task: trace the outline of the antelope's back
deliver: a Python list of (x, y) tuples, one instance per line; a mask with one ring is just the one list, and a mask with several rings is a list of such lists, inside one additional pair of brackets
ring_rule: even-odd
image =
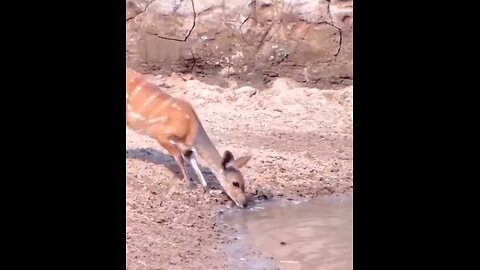
[(132, 70), (127, 68), (127, 80), (126, 84), (127, 104), (127, 126), (137, 132), (154, 138), (158, 140), (167, 140), (174, 138), (184, 141), (189, 145), (194, 139), (198, 123), (197, 118), (189, 103), (183, 100), (175, 98), (162, 91), (159, 87), (152, 83), (149, 83), (144, 76)]
[(148, 121), (164, 114), (162, 111), (171, 100), (171, 96), (164, 92), (157, 86), (152, 83), (148, 82), (144, 76), (128, 68), (127, 67), (126, 80), (126, 88), (127, 122), (132, 128), (138, 125), (147, 123)]

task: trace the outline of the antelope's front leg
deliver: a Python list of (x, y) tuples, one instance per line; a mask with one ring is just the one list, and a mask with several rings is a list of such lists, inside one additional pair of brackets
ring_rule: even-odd
[(202, 185), (204, 190), (206, 191), (208, 190), (208, 186), (206, 181), (199, 167), (196, 159), (197, 157), (196, 151), (197, 150), (193, 149), (185, 152), (184, 155), (190, 162), (198, 178)]

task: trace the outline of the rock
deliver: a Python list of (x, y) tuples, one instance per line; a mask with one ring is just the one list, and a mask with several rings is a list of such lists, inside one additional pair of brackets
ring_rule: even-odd
[(247, 97), (249, 98), (253, 96), (257, 93), (257, 90), (255, 88), (248, 86), (244, 86), (239, 88), (235, 90), (234, 89), (235, 97), (238, 99)]
[(299, 83), (293, 80), (294, 79), (284, 78), (278, 78), (272, 82), (271, 88), (273, 88), (275, 92), (281, 92), (287, 90), (288, 90), (299, 87)]

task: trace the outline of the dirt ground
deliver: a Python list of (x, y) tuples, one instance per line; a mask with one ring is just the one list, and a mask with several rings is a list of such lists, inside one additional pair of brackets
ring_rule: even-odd
[[(330, 90), (302, 87), (292, 80), (281, 78), (271, 83), (271, 87), (263, 90), (239, 86), (233, 81), (225, 88), (205, 84), (191, 77), (174, 75), (167, 77), (161, 76), (148, 76), (154, 82), (173, 95), (190, 101), (195, 108), (207, 132), (221, 154), (225, 150), (231, 150), (236, 157), (251, 153), (252, 158), (243, 170), (246, 181), (246, 190), (252, 201), (259, 202), (273, 198), (313, 197), (353, 191), (353, 87), (349, 86), (338, 90)], [(230, 242), (233, 229), (218, 221), (217, 217), (230, 207), (230, 200), (222, 193), (206, 194), (199, 184), (192, 190), (185, 190), (175, 160), (169, 156), (151, 139), (137, 134), (127, 129), (126, 171), (127, 213), (126, 245), (127, 253), (126, 269), (231, 269), (224, 258), (225, 252), (221, 247)], [(204, 169), (210, 188), (219, 189), (219, 185), (208, 169)], [(188, 165), (188, 171), (195, 180), (192, 168)]]

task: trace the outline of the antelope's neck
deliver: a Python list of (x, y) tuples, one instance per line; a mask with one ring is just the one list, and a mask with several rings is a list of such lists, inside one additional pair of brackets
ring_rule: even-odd
[(216, 175), (217, 179), (221, 181), (221, 177), (222, 165), (221, 167), (222, 157), (206, 133), (200, 121), (198, 121), (198, 126), (194, 143), (194, 146), (198, 154), (202, 160), (205, 166), (206, 166)]

